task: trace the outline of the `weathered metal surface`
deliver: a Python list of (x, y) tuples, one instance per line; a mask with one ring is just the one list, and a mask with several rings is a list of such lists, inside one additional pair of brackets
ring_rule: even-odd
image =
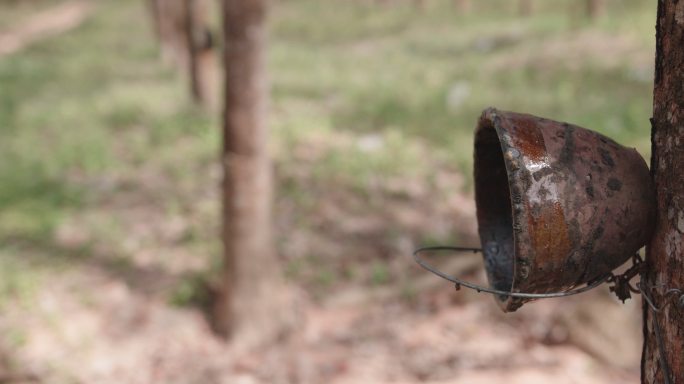
[[(636, 150), (624, 147), (609, 138), (584, 128), (524, 114), (487, 109), (480, 118), (475, 139), (475, 189), (478, 225), (489, 282), (493, 288), (513, 292), (547, 293), (568, 290), (611, 271), (626, 261), (648, 241), (655, 218), (655, 200), (648, 167)], [(498, 301), (504, 311), (516, 311), (526, 300), (518, 298), (499, 297)]]

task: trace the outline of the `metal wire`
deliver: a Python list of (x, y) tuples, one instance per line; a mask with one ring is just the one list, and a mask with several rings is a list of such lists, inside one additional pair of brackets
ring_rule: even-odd
[[(653, 299), (648, 292), (643, 287), (642, 282), (645, 282), (642, 275), (642, 281), (637, 283), (637, 287), (641, 293), (651, 311), (655, 315), (660, 313), (667, 307), (672, 304), (672, 300), (667, 300), (674, 295), (678, 295), (678, 306), (684, 306), (684, 293), (682, 290), (674, 288), (666, 290), (662, 296), (666, 301), (660, 307), (656, 306)], [(662, 332), (658, 320), (654, 315), (653, 323), (661, 368), (663, 372), (664, 384), (671, 384), (671, 371), (666, 356), (662, 334)], [(653, 291), (657, 287), (650, 287)]]
[(459, 288), (463, 286), (481, 293), (481, 292), (503, 296), (516, 298), (533, 299), (539, 299), (563, 297), (574, 295), (588, 291), (598, 286), (614, 277), (612, 273), (605, 274), (587, 284), (586, 286), (562, 292), (544, 293), (532, 293), (504, 291), (478, 285), (450, 275), (440, 271), (420, 258), (420, 254), (424, 252), (444, 251), (481, 253), (482, 249), (478, 248), (452, 246), (432, 246), (416, 249), (413, 253), (414, 259), (421, 267), (434, 274), (455, 284)]
[[(639, 291), (642, 295), (646, 301), (650, 308), (654, 313), (659, 313), (663, 311), (666, 307), (672, 304), (672, 301), (667, 301), (660, 307), (656, 306), (653, 300), (650, 296), (642, 287), (641, 281), (636, 284)], [(667, 299), (669, 297), (673, 295), (679, 295), (678, 300), (679, 303), (682, 304), (684, 299), (684, 292), (679, 289), (668, 289), (662, 296)], [(655, 286), (650, 288), (654, 291)]]

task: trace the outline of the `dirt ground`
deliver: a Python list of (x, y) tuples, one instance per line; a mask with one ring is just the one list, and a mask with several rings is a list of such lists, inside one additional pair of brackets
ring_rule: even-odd
[[(5, 305), (0, 330), (21, 340), (20, 346), (8, 350), (7, 372), (49, 383), (496, 383), (505, 380), (512, 383), (614, 383), (637, 382), (640, 350), (640, 310), (635, 302), (623, 306), (607, 293), (607, 288), (579, 297), (526, 304), (517, 314), (502, 314), (491, 297), (465, 291), (455, 292), (452, 286), (413, 265), (410, 255), (417, 232), (436, 233), (456, 227), (462, 229), (461, 240), (472, 243), (474, 236), (473, 197), (444, 192), (458, 190), (462, 177), (446, 172), (433, 189), (410, 187), (425, 184), (420, 180), (405, 180), (401, 192), (388, 193), (386, 185), (371, 194), (395, 208), (390, 212), (371, 211), (353, 215), (355, 199), (338, 191), (320, 191), (328, 198), (310, 202), (319, 214), (313, 231), (285, 224), (294, 220), (284, 198), (276, 206), (284, 263), (306, 250), (326, 256), (338, 268), (351, 264), (362, 268), (373, 258), (381, 256), (396, 279), (380, 285), (366, 283), (363, 276), (322, 288), (313, 283), (291, 283), (297, 294), (298, 324), (290, 335), (273, 344), (247, 351), (237, 351), (213, 335), (200, 308), (171, 305), (169, 295), (189, 272), (203, 269), (207, 263), (181, 241), (194, 226), (206, 221), (206, 214), (216, 208), (216, 192), (195, 190), (199, 185), (182, 192), (201, 197), (190, 204), (188, 215), (172, 215), (152, 202), (172, 189), (156, 169), (141, 167), (134, 173), (95, 182), (102, 193), (90, 209), (68, 219), (55, 234), (55, 242), (65, 255), (88, 245), (89, 255), (76, 264), (44, 274), (30, 306)], [(456, 260), (439, 264), (448, 272), (465, 274), (481, 282), (483, 275), (478, 257), (464, 262)], [(28, 260), (45, 258), (60, 263), (54, 249), (41, 249), (27, 245), (24, 251)], [(117, 245), (103, 233), (112, 229), (111, 221), (127, 231), (126, 242)], [(301, 184), (312, 184), (304, 161), (297, 175), (280, 174), (280, 179), (294, 177)], [(378, 241), (377, 233), (398, 232), (391, 240)], [(204, 179), (215, 179), (216, 170), (206, 169)]]
[(38, 378), (40, 382), (125, 383), (496, 383), (505, 380), (512, 383), (621, 383), (638, 381), (638, 324), (632, 320), (638, 312), (634, 306), (621, 307), (601, 295), (594, 295), (588, 308), (578, 302), (535, 303), (514, 316), (500, 314), (491, 299), (469, 294), (456, 294), (446, 286), (441, 285), (418, 295), (413, 303), (395, 299), (376, 301), (346, 299), (345, 305), (337, 303), (334, 296), (319, 305), (306, 300), (306, 292), (301, 292), (298, 325), (293, 334), (279, 342), (250, 351), (236, 351), (212, 334), (201, 312), (169, 307), (166, 302), (137, 291), (125, 283), (93, 267), (79, 273), (50, 278), (50, 288), (38, 295), (38, 309), (28, 313), (19, 309), (7, 312), (0, 325), (14, 333), (18, 322), (31, 334), (25, 344), (11, 355), (11, 372)]

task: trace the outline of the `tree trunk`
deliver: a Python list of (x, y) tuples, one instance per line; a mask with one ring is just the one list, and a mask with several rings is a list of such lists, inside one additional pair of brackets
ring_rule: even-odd
[(519, 3), (519, 14), (523, 16), (530, 16), (532, 13), (533, 9), (533, 5), (532, 0), (520, 0)]
[(268, 89), (265, 73), (264, 52), (266, 40), (265, 20), (267, 8), (267, 0), (223, 0), (225, 91), (223, 162), (224, 171), (223, 190), (223, 225), (224, 265), (221, 286), (214, 308), (214, 324), (216, 331), (239, 344), (253, 345), (270, 340), (283, 332), (292, 322), (291, 302), (285, 289), (278, 260), (274, 250), (271, 231), (272, 169), (268, 150), (266, 116)]
[(184, 32), (185, 28), (184, 5), (181, 0), (150, 0), (151, 4), (150, 7), (154, 12), (155, 19), (153, 19), (157, 31), (162, 59), (165, 63), (174, 65), (179, 68), (185, 70), (188, 62), (188, 51)]
[(216, 106), (216, 100), (214, 88), (217, 76), (216, 60), (212, 35), (207, 22), (207, 5), (205, 0), (184, 0), (184, 24), (185, 46), (187, 50), (187, 69), (192, 99), (198, 104), (206, 106)]
[(604, 1), (602, 0), (586, 0), (586, 7), (587, 15), (590, 19), (594, 19), (598, 17), (603, 13), (604, 7)]
[(191, 94), (194, 101), (201, 104), (203, 96), (199, 79), (198, 70), (198, 56), (199, 48), (195, 38), (196, 34), (195, 29), (199, 29), (195, 22), (196, 0), (184, 0), (184, 29), (186, 41), (186, 47), (188, 51), (188, 70)]
[(465, 14), (470, 13), (472, 4), (471, 5), (471, 0), (456, 0), (454, 1), (456, 9), (461, 13)]
[(161, 33), (160, 18), (160, 14), (159, 5), (157, 0), (148, 0), (147, 3), (149, 13), (152, 20), (153, 26), (153, 30), (156, 40), (161, 43)]
[(642, 359), (642, 383), (664, 383), (664, 374), (657, 342), (656, 322), (661, 330), (665, 354), (671, 373), (671, 383), (684, 383), (684, 311), (676, 306), (676, 297), (664, 296), (666, 290), (672, 288), (684, 289), (684, 184), (681, 177), (684, 166), (684, 73), (684, 56), (681, 43), (684, 39), (684, 1), (660, 0), (658, 5), (654, 99), (652, 126), (652, 150), (651, 169), (656, 189), (658, 216), (653, 236), (647, 254), (648, 268), (644, 286), (657, 306), (671, 303), (662, 313), (655, 314), (644, 304), (644, 347)]

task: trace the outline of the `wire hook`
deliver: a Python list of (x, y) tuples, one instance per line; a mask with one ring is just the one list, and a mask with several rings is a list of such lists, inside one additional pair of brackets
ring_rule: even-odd
[(440, 271), (423, 260), (420, 256), (421, 253), (431, 251), (471, 252), (480, 253), (483, 251), (479, 248), (452, 246), (431, 246), (429, 247), (423, 247), (416, 249), (413, 253), (414, 260), (423, 268), (436, 275), (455, 284), (458, 291), (462, 286), (476, 291), (479, 293), (483, 292), (496, 295), (516, 298), (533, 299), (539, 299), (565, 297), (585, 292), (597, 287), (603, 283), (609, 281), (616, 276), (611, 273), (606, 274), (586, 284), (586, 286), (562, 292), (541, 293), (512, 292), (499, 290), (475, 284), (450, 275)]

